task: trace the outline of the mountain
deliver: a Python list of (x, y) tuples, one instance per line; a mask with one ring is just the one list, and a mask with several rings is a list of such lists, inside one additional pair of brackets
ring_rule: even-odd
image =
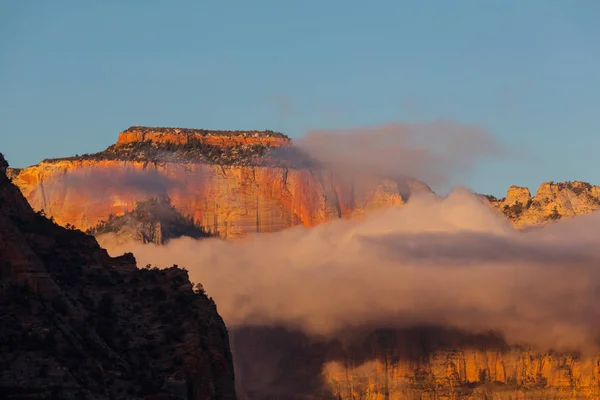
[(133, 255), (128, 254), (112, 259), (93, 237), (74, 229), (63, 228), (40, 212), (35, 213), (21, 193), (6, 174), (8, 165), (0, 154), (0, 320), (0, 399), (235, 399), (234, 374), (227, 330), (212, 300), (203, 293), (193, 290), (186, 271), (174, 266), (168, 269), (138, 269)]
[(117, 142), (102, 152), (60, 159), (45, 160), (37, 165), (8, 172), (35, 210), (42, 210), (62, 225), (70, 224), (81, 230), (91, 229), (103, 221), (107, 223), (110, 215), (121, 215), (134, 209), (136, 203), (152, 197), (168, 197), (178, 212), (197, 221), (203, 230), (215, 236), (234, 238), (257, 232), (272, 232), (296, 225), (312, 226), (331, 219), (359, 214), (371, 208), (402, 204), (406, 198), (400, 183), (368, 175), (345, 177), (326, 169), (294, 147), (285, 135), (269, 131), (214, 131), (168, 128), (132, 127), (120, 133)]
[[(39, 164), (22, 169), (9, 169), (8, 173), (35, 210), (42, 210), (63, 226), (69, 225), (85, 231), (98, 232), (103, 225), (116, 234), (115, 227), (121, 224), (130, 228), (118, 234), (124, 239), (128, 237), (144, 241), (161, 241), (155, 233), (169, 238), (157, 216), (138, 218), (135, 224), (129, 215), (127, 224), (114, 218), (133, 212), (137, 204), (152, 198), (168, 198), (175, 211), (191, 221), (196, 228), (209, 235), (236, 239), (251, 233), (276, 231), (297, 225), (312, 226), (334, 218), (359, 216), (371, 209), (403, 204), (414, 190), (431, 191), (426, 185), (417, 181), (401, 182), (364, 173), (348, 175), (329, 169), (294, 147), (291, 139), (281, 133), (270, 131), (213, 131), (197, 129), (132, 127), (119, 134), (117, 142), (99, 153), (43, 161)], [(481, 196), (520, 229), (543, 225), (556, 219), (589, 213), (600, 208), (600, 187), (583, 182), (544, 182), (532, 198), (528, 188), (510, 187), (505, 198), (497, 199), (492, 196)]]
[[(121, 133), (116, 144), (99, 153), (41, 162), (35, 166), (8, 172), (32, 206), (53, 217), (58, 223), (74, 225), (96, 234), (108, 232), (160, 244), (187, 229), (227, 238), (234, 238), (255, 232), (271, 232), (300, 224), (311, 226), (333, 218), (358, 216), (372, 208), (403, 205), (410, 193), (399, 182), (366, 175), (348, 177), (334, 173), (294, 148), (289, 138), (274, 132), (233, 132), (133, 127)], [(347, 333), (350, 338), (329, 341), (273, 327), (237, 327), (230, 336), (235, 353), (238, 394), (245, 399), (445, 399), (600, 399), (600, 359), (510, 345), (494, 334), (475, 334), (432, 327), (416, 327), (408, 330), (376, 329)], [(57, 285), (89, 319), (86, 326), (109, 351), (101, 354), (121, 354), (125, 346), (105, 333), (107, 317), (102, 314), (108, 302), (118, 315), (114, 329), (128, 333), (134, 350), (124, 357), (124, 366), (94, 354), (82, 371), (99, 371), (99, 377), (118, 366), (120, 375), (136, 389), (155, 381), (154, 391), (185, 387), (184, 382), (197, 382), (201, 374), (186, 377), (163, 370), (161, 354), (179, 354), (180, 348), (167, 341), (164, 348), (156, 338), (166, 336), (167, 320), (175, 319), (187, 330), (186, 322), (198, 317), (196, 312), (180, 317), (172, 311), (178, 297), (171, 292), (184, 287), (190, 297), (187, 275), (177, 268), (160, 271), (145, 268), (135, 273), (131, 256), (111, 260), (90, 237), (71, 229), (60, 229), (62, 235), (78, 235), (74, 243), (89, 243), (85, 251), (62, 244), (60, 255), (98, 252), (98, 263), (78, 261), (77, 265), (100, 265), (99, 271), (112, 271), (100, 277), (59, 272), (73, 263), (67, 258), (56, 264), (45, 261), (36, 270), (29, 258), (16, 256), (1, 272), (26, 283), (42, 293)], [(600, 188), (583, 182), (543, 183), (533, 197), (527, 188), (511, 187), (503, 200), (481, 195), (481, 199), (522, 229), (598, 210)], [(224, 336), (199, 341), (202, 351), (189, 344), (206, 364), (222, 368), (205, 376), (221, 377), (213, 392), (218, 399), (234, 396), (229, 386), (233, 380), (226, 331)], [(202, 328), (195, 331), (202, 336), (225, 328), (213, 307)], [(104, 388), (86, 375), (77, 384), (92, 395)], [(51, 314), (43, 320), (58, 321), (61, 301), (57, 305), (33, 306)], [(0, 248), (1, 254), (23, 248), (15, 254), (31, 254), (15, 240)], [(103, 300), (104, 281), (120, 290), (113, 301)], [(124, 397), (110, 383), (98, 397)], [(28, 330), (22, 327), (2, 349), (10, 349)], [(14, 214), (33, 214), (21, 196)], [(40, 211), (36, 217), (45, 225), (39, 231), (59, 228), (42, 216)], [(37, 365), (27, 360), (16, 366), (3, 364), (3, 370), (18, 370), (20, 365)], [(213, 304), (201, 293), (196, 293), (193, 301)], [(25, 306), (12, 312), (12, 319), (27, 313)], [(15, 300), (2, 303), (7, 310), (20, 304)], [(78, 278), (77, 289), (63, 282)], [(33, 378), (18, 387), (35, 387)], [(14, 373), (1, 382), (11, 382), (17, 378)], [(87, 301), (82, 293), (89, 293), (94, 302)], [(55, 243), (61, 236), (43, 239)], [(196, 335), (186, 332), (184, 342)], [(138, 378), (137, 370), (149, 374)], [(13, 298), (30, 298), (20, 293)], [(152, 340), (145, 335), (157, 332)], [(169, 228), (171, 220), (178, 228)], [(111, 278), (118, 272), (123, 278)], [(97, 271), (91, 266), (82, 270)]]

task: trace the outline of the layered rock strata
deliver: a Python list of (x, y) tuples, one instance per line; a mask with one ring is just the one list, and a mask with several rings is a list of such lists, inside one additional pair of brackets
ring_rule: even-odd
[(197, 222), (201, 228), (210, 234), (226, 238), (237, 238), (251, 233), (272, 232), (297, 225), (312, 226), (331, 219), (359, 215), (370, 209), (403, 204), (402, 185), (393, 181), (371, 176), (340, 177), (328, 170), (314, 165), (309, 160), (289, 157), (276, 152), (291, 143), (288, 137), (274, 133), (201, 134), (196, 131), (150, 128), (132, 128), (121, 133), (116, 145), (98, 154), (44, 161), (37, 165), (12, 172), (13, 180), (35, 210), (42, 210), (62, 225), (68, 224), (83, 230), (91, 229), (100, 223), (108, 221), (110, 215), (118, 216), (134, 209), (136, 203), (152, 197), (168, 197), (179, 212)]
[[(121, 132), (115, 145), (99, 153), (43, 161), (37, 165), (7, 172), (35, 210), (42, 210), (62, 225), (69, 225), (84, 230), (93, 229), (107, 222), (111, 216), (120, 216), (134, 210), (136, 203), (152, 198), (169, 197), (175, 209), (209, 234), (226, 238), (239, 238), (252, 233), (273, 232), (297, 225), (309, 227), (336, 218), (355, 217), (373, 209), (403, 204), (415, 187), (429, 192), (428, 186), (413, 181), (408, 189), (406, 183), (367, 174), (353, 174), (349, 176), (335, 172), (316, 162), (293, 146), (291, 140), (283, 134), (269, 131), (216, 131), (170, 128), (133, 127)], [(600, 208), (600, 187), (583, 182), (544, 182), (533, 197), (527, 188), (512, 186), (502, 200), (489, 196), (481, 196), (520, 229), (543, 225), (559, 219), (590, 213)]]

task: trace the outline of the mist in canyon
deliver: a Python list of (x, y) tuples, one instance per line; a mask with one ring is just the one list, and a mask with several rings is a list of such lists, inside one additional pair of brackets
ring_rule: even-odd
[(600, 238), (600, 216), (595, 214), (555, 223), (548, 227), (519, 233), (501, 216), (466, 189), (455, 189), (445, 199), (430, 195), (414, 195), (404, 206), (371, 213), (361, 221), (339, 220), (308, 229), (299, 227), (276, 233), (258, 235), (239, 241), (176, 239), (163, 246), (129, 243), (119, 246), (111, 243), (111, 236), (99, 237), (100, 242), (113, 254), (134, 253), (140, 265), (150, 264), (165, 267), (177, 264), (188, 269), (192, 281), (201, 282), (208, 294), (213, 297), (229, 327), (249, 326), (281, 326), (315, 336), (334, 337), (362, 326), (384, 326), (403, 328), (419, 326), (442, 326), (474, 332), (500, 331), (509, 343), (522, 343), (546, 349), (578, 350), (595, 345), (600, 313), (595, 306), (600, 298), (600, 251), (596, 244)]
[[(111, 235), (99, 236), (99, 241), (112, 255), (133, 252), (139, 264), (166, 267), (176, 264), (187, 269), (193, 282), (201, 282), (209, 296), (213, 297), (230, 331), (238, 380), (245, 390), (281, 385), (282, 391), (305, 390), (317, 380), (326, 362), (354, 357), (354, 364), (369, 363), (364, 348), (374, 340), (381, 344), (382, 336), (373, 339), (374, 333), (394, 331), (392, 341), (405, 343), (405, 357), (419, 356), (419, 351), (435, 351), (435, 342), (455, 346), (484, 341), (496, 347), (520, 345), (542, 350), (572, 351), (587, 354), (597, 351), (600, 313), (596, 305), (600, 299), (600, 247), (600, 215), (593, 214), (518, 233), (502, 215), (465, 187), (456, 187), (444, 198), (425, 192), (414, 192), (403, 206), (371, 212), (359, 219), (330, 221), (313, 228), (298, 227), (275, 233), (252, 235), (238, 241), (175, 239), (162, 246), (133, 242), (118, 244)], [(303, 150), (341, 173), (369, 170), (373, 174), (394, 179), (414, 178), (436, 187), (462, 181), (482, 158), (507, 154), (483, 129), (437, 124), (434, 129), (416, 130), (394, 125), (348, 132), (314, 132), (297, 141)], [(428, 337), (429, 349), (413, 349), (423, 345), (422, 337)], [(382, 356), (376, 350), (371, 357)]]

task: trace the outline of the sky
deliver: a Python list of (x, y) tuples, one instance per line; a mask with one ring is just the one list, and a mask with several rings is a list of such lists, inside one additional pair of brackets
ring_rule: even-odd
[(464, 184), (479, 192), (502, 196), (511, 184), (527, 186), (534, 192), (542, 181), (584, 180), (600, 185), (600, 169), (595, 167), (600, 140), (600, 24), (600, 3), (596, 0), (465, 0), (455, 1), (343, 0), (282, 2), (273, 0), (237, 1), (101, 1), (56, 0), (49, 2), (0, 0), (0, 149), (13, 167), (24, 167), (48, 158), (100, 151), (115, 142), (119, 132), (134, 125), (222, 129), (274, 129), (296, 138), (313, 129), (339, 129), (448, 120), (482, 127), (515, 154), (498, 159), (482, 160)]

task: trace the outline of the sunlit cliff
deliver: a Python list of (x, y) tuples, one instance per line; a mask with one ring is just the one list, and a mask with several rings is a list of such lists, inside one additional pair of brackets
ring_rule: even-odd
[[(7, 172), (35, 210), (43, 210), (61, 224), (87, 230), (134, 209), (137, 202), (153, 197), (168, 197), (176, 209), (210, 234), (226, 238), (236, 238), (252, 233), (273, 232), (297, 225), (309, 227), (336, 218), (356, 217), (371, 209), (403, 204), (411, 192), (404, 182), (368, 174), (341, 175), (316, 162), (293, 146), (291, 139), (280, 133), (269, 131), (215, 131), (188, 129), (132, 127), (120, 133), (116, 144), (99, 153), (43, 161), (36, 165)], [(600, 188), (583, 182), (547, 183), (542, 184), (534, 196), (525, 188), (511, 187), (504, 199), (485, 197), (497, 210), (505, 215), (518, 229), (542, 225), (564, 217), (586, 214), (600, 208)], [(430, 191), (426, 185), (411, 180), (411, 185)]]
[(433, 400), (441, 399), (504, 400), (598, 399), (600, 395), (600, 366), (598, 357), (559, 353), (554, 351), (537, 351), (521, 346), (510, 346), (497, 336), (462, 332), (435, 328), (416, 328), (407, 330), (379, 329), (362, 339), (348, 343), (314, 341), (301, 334), (279, 329), (242, 329), (234, 334), (235, 358), (247, 361), (237, 363), (236, 371), (238, 394), (249, 399), (278, 398), (300, 399), (307, 398), (329, 398), (341, 400)]
[(152, 197), (168, 196), (175, 208), (198, 223), (206, 232), (228, 238), (237, 237), (250, 233), (276, 231), (296, 225), (312, 226), (333, 218), (346, 217), (359, 214), (370, 208), (403, 204), (399, 183), (370, 176), (357, 176), (350, 180), (340, 178), (326, 169), (311, 164), (299, 155), (284, 153), (290, 142), (284, 135), (268, 132), (210, 132), (191, 130), (131, 128), (120, 134), (117, 143), (101, 153), (44, 161), (34, 166), (11, 172), (14, 181), (36, 211), (42, 209), (62, 225), (69, 224), (84, 230), (92, 228), (102, 221), (107, 221), (110, 215), (120, 215), (134, 208), (136, 202)]

